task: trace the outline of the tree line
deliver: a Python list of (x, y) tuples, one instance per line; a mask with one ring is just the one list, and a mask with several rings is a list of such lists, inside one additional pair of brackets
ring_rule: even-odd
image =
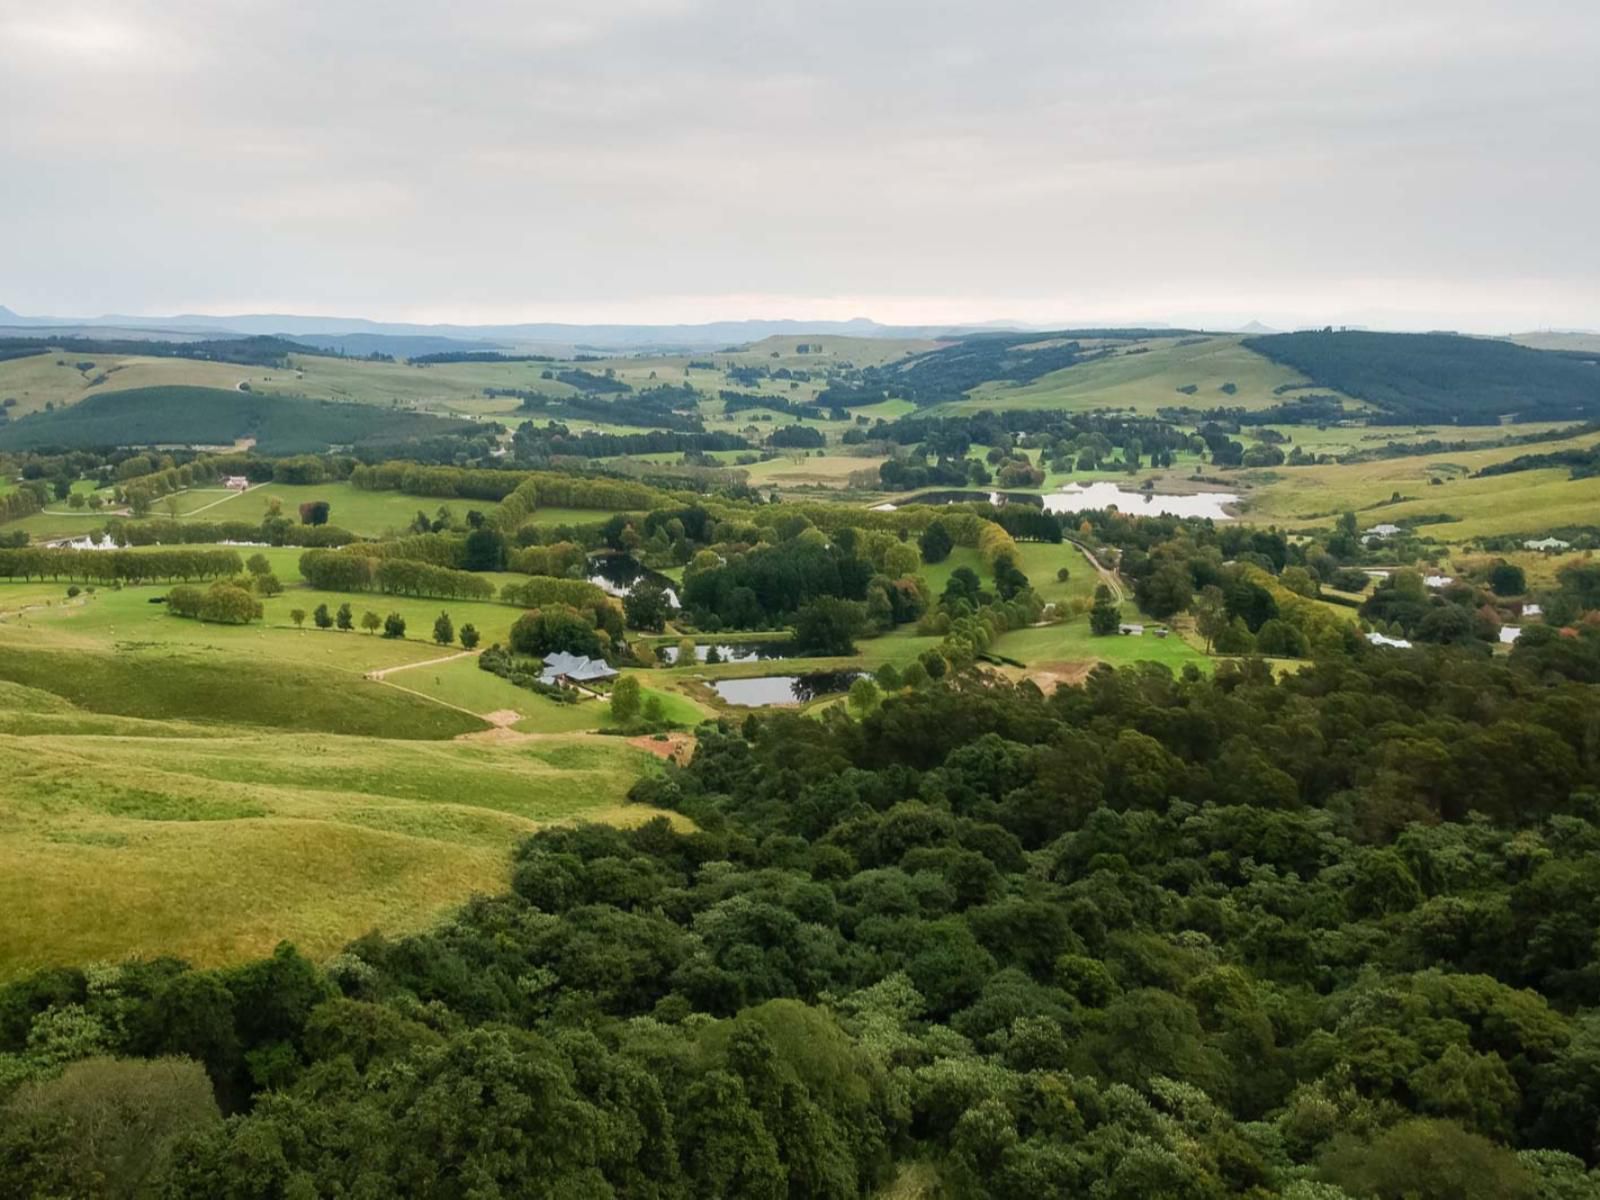
[(239, 575), (244, 565), (237, 551), (225, 548), (189, 548), (146, 551), (106, 550), (76, 550), (67, 548), (31, 547), (0, 549), (0, 577), (25, 580), (50, 578), (103, 583), (120, 582), (137, 584), (157, 580), (187, 580)]
[(380, 591), (385, 593), (454, 599), (487, 600), (495, 596), (495, 584), (481, 575), (416, 560), (394, 557), (375, 557), (347, 550), (310, 550), (300, 556), (298, 570), (310, 586), (318, 590), (347, 592)]

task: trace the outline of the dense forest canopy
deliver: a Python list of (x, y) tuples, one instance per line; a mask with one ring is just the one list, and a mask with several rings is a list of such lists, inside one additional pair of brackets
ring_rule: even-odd
[(1501, 340), (1442, 334), (1403, 334), (1329, 330), (1247, 338), (1243, 345), (1308, 377), (1316, 384), (1365, 401), (1383, 411), (1379, 423), (1450, 422), (1465, 424), (1495, 424), (1503, 416), (1525, 421), (1555, 421), (1600, 417), (1600, 368), (1592, 358), (1535, 350)]
[[(1596, 1195), (1600, 971), (1593, 931), (1600, 919), (1600, 694), (1568, 677), (1600, 660), (1600, 635), (1589, 633), (1554, 657), (1547, 646), (1491, 663), (1444, 650), (1362, 653), (1277, 681), (1257, 662), (1175, 677), (1161, 666), (1103, 671), (1050, 697), (973, 677), (891, 697), (863, 718), (775, 715), (704, 729), (693, 764), (641, 781), (634, 798), (685, 814), (695, 831), (589, 826), (538, 833), (518, 851), (508, 894), (476, 901), (438, 931), (394, 940), (369, 935), (321, 970), (289, 949), (237, 968), (201, 972), (169, 960), (40, 972), (0, 989), (0, 1088), (11, 1094), (0, 1134), (0, 1171), (13, 1194), (60, 1194), (107, 1169), (171, 1196), (508, 1195), (846, 1197), (867, 1194), (909, 1160), (933, 1163), (950, 1197), (1580, 1197)], [(115, 1120), (90, 1134), (79, 1116), (121, 1097), (152, 1135), (132, 1154)]]
[(258, 450), (271, 455), (326, 451), (331, 446), (392, 446), (410, 439), (458, 435), (482, 436), (483, 427), (470, 422), (350, 403), (340, 403), (211, 388), (172, 385), (95, 394), (71, 406), (33, 414), (0, 427), (0, 449), (78, 448), (162, 444), (225, 445), (254, 436)]

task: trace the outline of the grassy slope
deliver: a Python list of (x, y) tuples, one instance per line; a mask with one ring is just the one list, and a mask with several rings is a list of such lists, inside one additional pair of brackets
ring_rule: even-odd
[[(433, 699), (401, 688), (430, 679), (437, 668), (425, 665), (393, 676), (395, 687), (361, 678), (368, 669), (426, 662), (442, 652), (427, 642), (277, 628), (212, 626), (170, 617), (146, 600), (161, 589), (122, 589), (65, 601), (61, 584), (0, 584), (0, 811), (0, 904), (9, 917), (0, 930), (0, 977), (43, 963), (168, 952), (214, 963), (259, 954), (285, 936), (322, 955), (371, 927), (415, 928), (475, 892), (502, 888), (507, 848), (538, 823), (572, 819), (635, 821), (652, 814), (621, 806), (626, 789), (652, 761), (619, 741), (568, 732), (608, 721), (607, 705), (557, 706), (480, 672), (470, 657), (451, 664), (470, 690)], [(516, 706), (508, 697), (533, 700), (519, 728), (544, 737), (453, 741), (487, 724), (449, 704), (487, 712)]]
[[(1281, 469), (1255, 476), (1263, 484), (1248, 498), (1248, 518), (1262, 522), (1325, 523), (1329, 516), (1350, 509), (1361, 514), (1363, 526), (1415, 516), (1448, 513), (1460, 521), (1420, 527), (1423, 532), (1450, 541), (1501, 533), (1534, 532), (1566, 523), (1593, 524), (1600, 499), (1600, 479), (1572, 481), (1566, 469), (1551, 469), (1480, 478), (1466, 477), (1488, 464), (1559, 447), (1594, 445), (1600, 435), (1587, 436), (1547, 445), (1405, 457), (1357, 464)], [(1397, 504), (1386, 503), (1396, 491), (1404, 498)], [(1428, 481), (1435, 477), (1448, 480), (1439, 486)]]
[[(1306, 379), (1242, 347), (1238, 336), (1218, 336), (1187, 346), (1177, 344), (1184, 338), (1161, 339), (1137, 344), (1147, 348), (1147, 353), (1131, 354), (1125, 352), (1054, 372), (1021, 387), (996, 383), (977, 388), (967, 400), (949, 407), (955, 410), (988, 410), (996, 407), (1080, 411), (1101, 407), (1122, 408), (1153, 414), (1158, 408), (1175, 406), (1267, 408), (1282, 399), (1272, 391), (1277, 385), (1304, 383)], [(1192, 384), (1199, 388), (1193, 396), (1181, 394), (1176, 389)], [(1219, 390), (1226, 383), (1236, 384), (1237, 392), (1231, 396)]]
[(552, 741), (505, 747), (458, 743), (411, 743), (315, 734), (285, 736), (236, 730), (210, 738), (115, 736), (87, 731), (0, 737), (0, 754), (10, 767), (0, 780), (0, 908), (0, 977), (44, 964), (170, 953), (210, 964), (259, 955), (286, 936), (320, 957), (373, 926), (392, 931), (417, 927), (472, 894), (504, 887), (506, 849), (538, 824), (576, 819), (636, 822), (655, 814), (623, 805), (625, 791), (648, 760), (619, 742), (599, 740), (578, 750)]

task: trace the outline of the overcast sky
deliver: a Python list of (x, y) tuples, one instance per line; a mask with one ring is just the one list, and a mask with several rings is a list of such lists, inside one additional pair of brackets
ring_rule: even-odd
[(976, 3), (724, 0), (305, 0), (0, 0), (0, 303), (27, 314), (293, 312), (426, 321), (680, 321), (783, 316), (925, 322), (1011, 318), (1043, 323), (1156, 320), (1195, 324), (1348, 322), (1395, 328), (1600, 328), (1600, 4), (1592, 0), (1190, 0), (985, 0)]

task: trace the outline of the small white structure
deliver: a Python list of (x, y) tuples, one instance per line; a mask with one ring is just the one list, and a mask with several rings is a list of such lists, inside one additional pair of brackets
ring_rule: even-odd
[(1541, 604), (1529, 602), (1521, 606), (1521, 615), (1524, 617), (1538, 617), (1543, 615), (1543, 610)]
[(1373, 630), (1366, 635), (1367, 642), (1375, 646), (1384, 646), (1396, 648), (1411, 648), (1412, 644), (1408, 640), (1389, 637)]
[(225, 477), (224, 482), (225, 487), (229, 490), (242, 492), (248, 490), (249, 482), (247, 477), (238, 475)]
[(1542, 539), (1528, 540), (1523, 543), (1524, 548), (1532, 550), (1543, 551), (1565, 550), (1571, 548), (1571, 543), (1567, 541), (1553, 537), (1547, 537)]
[(1423, 581), (1426, 587), (1435, 590), (1447, 587), (1455, 582), (1454, 577), (1436, 574), (1431, 574), (1424, 577)]
[(1403, 531), (1399, 526), (1387, 523), (1382, 523), (1374, 526), (1368, 531), (1368, 535), (1380, 538), (1388, 538), (1399, 534)]
[(1510, 625), (1502, 625), (1499, 632), (1499, 639), (1500, 643), (1509, 645), (1516, 642), (1520, 636), (1522, 631), (1521, 627)]
[(1119, 624), (1119, 634), (1126, 636), (1142, 636), (1145, 630), (1143, 624), (1131, 623)]

